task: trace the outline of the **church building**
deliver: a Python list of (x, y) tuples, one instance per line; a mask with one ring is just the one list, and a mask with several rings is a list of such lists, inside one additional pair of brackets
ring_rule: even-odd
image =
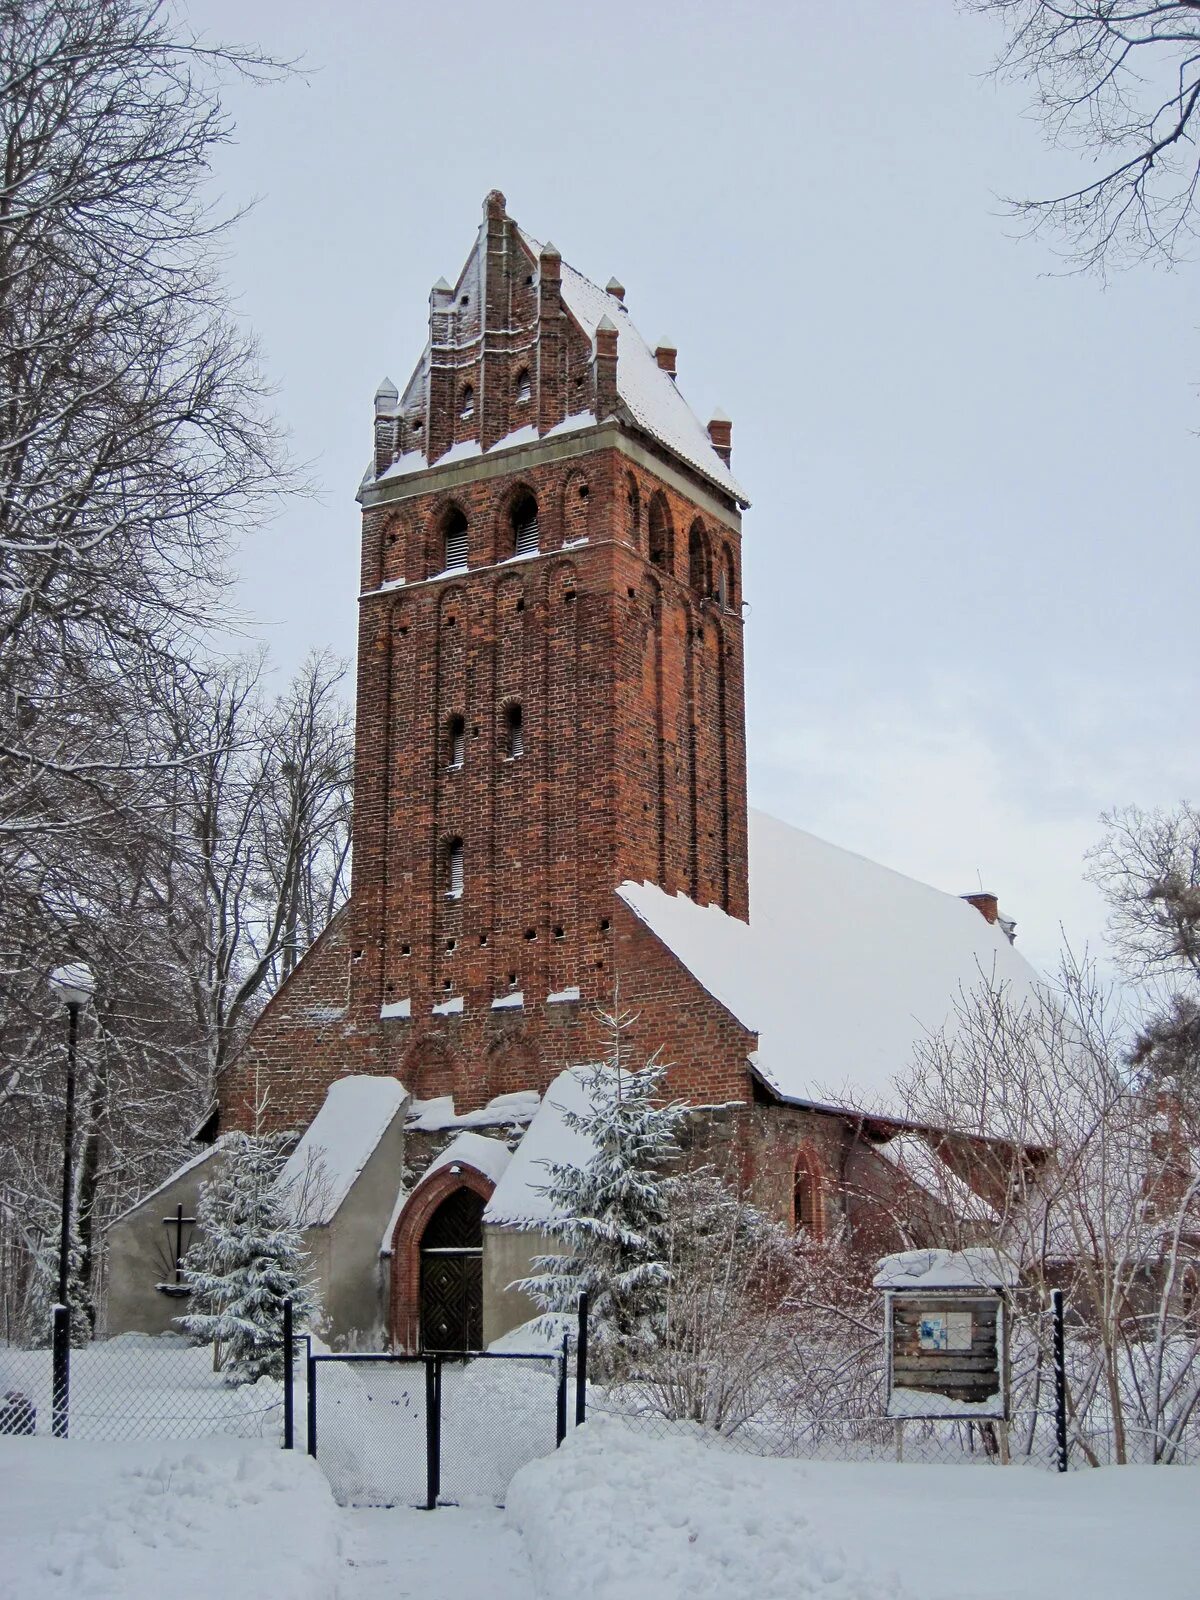
[(303, 1214), (332, 1333), (413, 1348), (474, 1348), (529, 1318), (533, 1309), (510, 1285), (545, 1244), (544, 1166), (570, 1145), (562, 1113), (581, 1093), (576, 1069), (604, 1053), (598, 1008), (630, 1010), (634, 1052), (670, 1061), (669, 1089), (696, 1107), (692, 1132), (773, 1216), (818, 1235), (872, 1232), (870, 1195), (902, 1180), (887, 1151), (902, 1129), (888, 1095), (923, 1027), (936, 1028), (983, 969), (1024, 988), (1033, 981), (992, 895), (946, 895), (747, 808), (742, 537), (747, 498), (733, 471), (730, 419), (695, 417), (676, 383), (676, 348), (640, 337), (615, 279), (602, 290), (519, 226), (493, 191), (465, 267), (430, 291), (428, 342), (402, 391), (386, 380), (374, 396), (374, 453), (363, 481), (352, 896), (269, 1003), (221, 1084), (213, 1145), (113, 1227), (108, 1329), (167, 1327), (180, 1306), (156, 1285), (165, 1214), (189, 1206), (221, 1155), (221, 1133), (244, 1126), (264, 1090), (270, 1126), (303, 1134), (291, 1168), (324, 1173)]

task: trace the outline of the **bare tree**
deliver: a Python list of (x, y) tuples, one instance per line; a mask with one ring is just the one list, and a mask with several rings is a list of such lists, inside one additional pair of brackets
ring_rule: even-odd
[(178, 962), (188, 973), (196, 1026), (207, 1042), (209, 1094), (261, 1005), (340, 906), (348, 890), (353, 738), (350, 716), (337, 694), (346, 669), (326, 654), (312, 655), (286, 693), (271, 703), (261, 693), (261, 660), (240, 661), (214, 671), (177, 697), (171, 810), (173, 822), (160, 892)]
[(1197, 230), (1196, 198), (1200, 172), (1196, 135), (1200, 120), (1200, 0), (960, 0), (968, 10), (996, 16), (1006, 33), (996, 64), (997, 75), (1032, 87), (1033, 110), (1052, 145), (1078, 150), (1099, 173), (1078, 186), (1054, 197), (1013, 201), (1015, 211), (1037, 229), (1050, 230), (1064, 239), (1069, 258), (1078, 268), (1098, 270), (1148, 258), (1172, 263), (1185, 255)]
[[(1047, 1367), (1049, 1336), (1042, 1313), (1051, 1287), (1066, 1288), (1073, 1312), (1069, 1406), (1075, 1439), (1089, 1460), (1169, 1459), (1195, 1438), (1200, 1396), (1200, 1325), (1192, 1291), (1200, 1243), (1200, 1126), (1181, 1100), (1139, 1080), (1129, 1067), (1131, 1023), (1126, 1011), (1098, 982), (1095, 967), (1067, 954), (1058, 981), (1022, 998), (987, 978), (959, 1000), (951, 1025), (922, 1044), (904, 1085), (906, 1116), (928, 1129), (947, 1131), (976, 1150), (975, 1182), (989, 1197), (993, 1215), (991, 1238), (1019, 1264), (1024, 1290), (1018, 1321), (1017, 1409), (1031, 1408)], [(952, 1217), (957, 1206), (955, 1166), (944, 1164), (940, 1213)], [(937, 1178), (926, 1169), (919, 1180), (937, 1192)], [(1032, 1448), (1035, 1419), (1029, 1415), (1027, 1447)], [(960, 1237), (924, 1241), (958, 1246)]]

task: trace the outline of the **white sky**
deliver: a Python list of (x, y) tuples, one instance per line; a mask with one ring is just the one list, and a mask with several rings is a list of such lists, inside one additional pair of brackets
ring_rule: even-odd
[(402, 387), (423, 344), (429, 286), (443, 273), (452, 281), (470, 246), (487, 189), (501, 187), (515, 218), (597, 282), (618, 275), (640, 331), (678, 343), (681, 387), (703, 419), (719, 404), (734, 418), (734, 468), (753, 500), (744, 533), (751, 799), (788, 820), (951, 891), (994, 888), (1032, 960), (1051, 961), (1062, 923), (1075, 943), (1099, 938), (1103, 911), (1080, 871), (1106, 806), (1169, 804), (1197, 788), (1194, 514), (1200, 363), (1193, 270), (1127, 273), (1110, 287), (1059, 274), (1045, 244), (1017, 241), (996, 195), (1044, 191), (1082, 169), (1043, 148), (1020, 93), (984, 79), (996, 35), (945, 0), (658, 4), (368, 4), (366, 0), (191, 0), (198, 28), (306, 61), (303, 79), (228, 95), (239, 133), (214, 176), (229, 201), (261, 200), (237, 233), (228, 276), (261, 342), (298, 455), (313, 462), (321, 500), (295, 506), (241, 551), (242, 607), (284, 671), (317, 644), (354, 657), (358, 552), (357, 484), (369, 452), (372, 392), (385, 372)]

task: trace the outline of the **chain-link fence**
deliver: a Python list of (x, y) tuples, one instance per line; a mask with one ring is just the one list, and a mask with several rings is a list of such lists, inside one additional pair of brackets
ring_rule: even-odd
[[(792, 1338), (764, 1353), (697, 1342), (682, 1349), (656, 1348), (634, 1371), (589, 1374), (587, 1409), (616, 1417), (635, 1431), (654, 1437), (691, 1433), (714, 1447), (761, 1456), (847, 1461), (897, 1461), (971, 1465), (1009, 1464), (1061, 1471), (1111, 1464), (1187, 1464), (1200, 1462), (1200, 1376), (1189, 1345), (1190, 1367), (1175, 1366), (1170, 1348), (1144, 1349), (1134, 1342), (1105, 1365), (1094, 1336), (1055, 1293), (1048, 1307), (1022, 1291), (1011, 1298), (1007, 1419), (898, 1417), (887, 1412), (887, 1341), (864, 1328), (812, 1342)], [(1160, 1385), (1159, 1426), (1145, 1425), (1153, 1381)], [(1117, 1404), (1104, 1372), (1115, 1373)], [(929, 1411), (943, 1409), (931, 1393)]]
[(253, 1384), (230, 1385), (214, 1366), (213, 1347), (193, 1345), (184, 1336), (125, 1334), (111, 1339), (94, 1341), (70, 1351), (69, 1388), (56, 1407), (52, 1349), (0, 1346), (0, 1434), (27, 1435), (56, 1433), (74, 1440), (190, 1440), (218, 1434), (279, 1436), (283, 1417), (283, 1381), (266, 1377)]

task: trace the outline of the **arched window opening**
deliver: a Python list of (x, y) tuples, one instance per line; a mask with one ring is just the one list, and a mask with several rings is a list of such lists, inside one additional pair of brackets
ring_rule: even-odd
[(516, 376), (514, 387), (514, 396), (517, 403), (522, 404), (528, 403), (532, 396), (532, 383), (530, 369), (522, 368)]
[(696, 523), (691, 526), (689, 537), (689, 585), (697, 593), (706, 598), (711, 592), (711, 582), (707, 544), (704, 532), (700, 524)]
[(649, 557), (652, 564), (669, 572), (673, 567), (673, 529), (664, 496), (656, 494), (650, 503), (648, 535)]
[(515, 703), (507, 706), (505, 710), (505, 754), (507, 759), (513, 759), (524, 755), (523, 711), (521, 705)]
[(540, 546), (540, 535), (537, 503), (532, 495), (524, 494), (514, 503), (511, 514), (514, 554), (520, 556), (537, 554)]
[(460, 401), (460, 416), (463, 420), (473, 416), (475, 407), (475, 393), (472, 384), (465, 384), (461, 392)]
[(464, 765), (466, 732), (464, 717), (456, 715), (450, 719), (447, 729), (447, 766), (451, 769), (459, 769)]
[(793, 1201), (793, 1227), (796, 1234), (806, 1234), (816, 1239), (822, 1236), (819, 1177), (811, 1158), (802, 1153), (797, 1161), (794, 1178)]
[(640, 499), (636, 480), (631, 473), (627, 478), (627, 529), (631, 543), (636, 547), (638, 543), (640, 510)]
[(447, 844), (445, 867), (446, 899), (458, 899), (462, 897), (464, 885), (464, 848), (462, 838), (454, 838)]
[(466, 569), (468, 562), (468, 524), (465, 516), (456, 507), (447, 521), (444, 534), (444, 563), (446, 571)]
[(1181, 1287), (1181, 1309), (1183, 1318), (1190, 1330), (1200, 1330), (1200, 1275), (1194, 1265), (1188, 1265), (1183, 1271)]
[(719, 588), (719, 593), (722, 609), (730, 611), (735, 610), (736, 600), (736, 572), (735, 561), (732, 549), (727, 544), (723, 549)]

